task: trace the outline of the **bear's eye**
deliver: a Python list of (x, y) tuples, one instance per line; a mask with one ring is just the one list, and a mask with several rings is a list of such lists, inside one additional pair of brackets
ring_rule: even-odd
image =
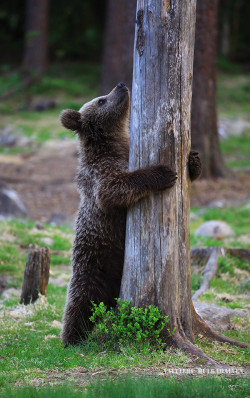
[(107, 100), (103, 98), (99, 100), (98, 103), (99, 105), (103, 105), (106, 101)]

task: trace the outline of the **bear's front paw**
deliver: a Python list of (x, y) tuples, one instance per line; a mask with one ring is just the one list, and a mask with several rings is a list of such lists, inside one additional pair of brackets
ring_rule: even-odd
[(189, 156), (188, 164), (189, 168), (189, 172), (191, 181), (193, 181), (198, 178), (201, 174), (202, 170), (202, 166), (198, 151), (192, 150), (191, 149)]
[(174, 170), (167, 166), (160, 164), (155, 167), (155, 173), (157, 177), (157, 189), (160, 190), (161, 190), (172, 187), (176, 182), (177, 178), (177, 174)]

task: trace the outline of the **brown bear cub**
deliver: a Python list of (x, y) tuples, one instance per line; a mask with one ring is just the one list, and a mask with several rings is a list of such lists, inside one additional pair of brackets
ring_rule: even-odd
[[(133, 171), (128, 171), (129, 143), (129, 111), (130, 106), (129, 91), (123, 83), (119, 83), (108, 95), (94, 99), (82, 107), (79, 112), (72, 110), (64, 110), (61, 115), (61, 121), (63, 126), (78, 133), (80, 148), (80, 163), (77, 177), (80, 202), (76, 224), (72, 258), (73, 275), (69, 284), (61, 337), (64, 345), (80, 343), (92, 326), (89, 320), (91, 313), (91, 301), (98, 303), (103, 302), (110, 307), (115, 305), (114, 299), (119, 297), (119, 293), (123, 269), (125, 238), (126, 208), (152, 192), (172, 187), (176, 183), (176, 172), (166, 165), (160, 164)], [(197, 152), (191, 152), (189, 159), (190, 176), (192, 180), (199, 176), (201, 169), (200, 161)]]

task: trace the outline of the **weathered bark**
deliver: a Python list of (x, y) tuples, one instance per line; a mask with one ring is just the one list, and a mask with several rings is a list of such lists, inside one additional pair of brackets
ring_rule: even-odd
[(47, 66), (47, 44), (48, 22), (48, 12), (49, 0), (27, 0), (26, 7), (26, 25), (25, 44), (23, 62), (23, 73), (25, 80), (29, 79), (35, 80), (43, 76), (46, 70)]
[(107, 6), (106, 26), (105, 33), (103, 56), (100, 92), (101, 95), (107, 94), (118, 82), (124, 82), (131, 90), (132, 83), (133, 61), (133, 50), (134, 36), (136, 17), (136, 0), (109, 0)]
[(195, 16), (195, 0), (186, 3), (146, 0), (143, 7), (138, 0), (137, 13), (137, 26), (135, 39), (130, 148), (130, 169), (144, 167), (157, 163), (168, 164), (177, 171), (178, 179), (176, 186), (169, 191), (162, 192), (144, 199), (128, 211), (124, 271), (121, 290), (121, 299), (129, 299), (136, 307), (151, 304), (159, 306), (164, 314), (170, 317), (170, 329), (187, 336), (194, 343), (192, 326), (189, 234), (189, 214), (190, 180), (188, 176), (187, 164), (190, 147), (190, 114)]
[(50, 251), (48, 247), (41, 248), (36, 245), (29, 245), (28, 257), (24, 274), (24, 279), (20, 301), (20, 302), (25, 304), (34, 303), (37, 299), (39, 294), (45, 295), (47, 292), (49, 278), (50, 262)]
[(194, 327), (194, 321), (198, 323), (191, 299), (191, 276), (189, 235), (190, 227), (190, 182), (187, 165), (190, 148), (190, 109), (192, 90), (192, 71), (195, 17), (195, 0), (184, 2), (177, 0), (173, 2), (162, 0), (137, 1), (137, 23), (134, 53), (134, 68), (131, 115), (130, 157), (129, 164), (130, 169), (142, 168), (157, 163), (165, 163), (176, 169), (178, 176), (177, 184), (168, 191), (152, 194), (128, 210), (126, 235), (125, 260), (120, 296), (123, 300), (128, 299), (135, 307), (144, 307), (150, 304), (157, 305), (164, 315), (169, 315), (169, 327), (174, 333), (168, 342), (190, 353), (207, 358), (194, 344), (197, 331)]
[(203, 166), (202, 178), (226, 177), (227, 173), (226, 167), (220, 150), (218, 133), (217, 120), (216, 86), (217, 34), (218, 0), (197, 0), (197, 13), (194, 58), (193, 85), (192, 108), (191, 130), (192, 134), (192, 148), (198, 150)]

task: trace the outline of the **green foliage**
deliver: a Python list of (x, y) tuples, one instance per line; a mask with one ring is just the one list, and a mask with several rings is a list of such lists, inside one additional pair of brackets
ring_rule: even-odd
[[(249, 363), (250, 359), (250, 348), (245, 348), (243, 349), (239, 347), (232, 345), (228, 346), (228, 344), (223, 344), (207, 339), (203, 339), (199, 341), (197, 339), (196, 343), (202, 350), (205, 353), (209, 356), (211, 355), (211, 350), (213, 353), (213, 358), (224, 363), (237, 366), (242, 365)], [(250, 343), (249, 332), (249, 327), (244, 329), (238, 330), (223, 331), (223, 334), (233, 339), (244, 342)]]
[(232, 74), (236, 74), (242, 72), (242, 67), (238, 64), (232, 62), (227, 58), (221, 55), (219, 55), (217, 60), (217, 64), (219, 71), (226, 73)]
[(215, 220), (215, 219), (224, 221), (228, 223), (237, 234), (241, 234), (249, 231), (249, 223), (250, 219), (249, 210), (246, 206), (240, 206), (236, 208), (234, 207), (216, 208), (206, 209), (203, 215), (203, 221)]
[[(197, 219), (195, 221), (191, 221), (190, 226), (191, 231), (190, 238), (190, 243), (192, 247), (203, 246), (220, 246), (231, 247), (248, 248), (249, 244), (247, 242), (245, 243), (240, 240), (240, 236), (249, 234), (249, 225), (250, 223), (249, 210), (247, 205), (242, 205), (244, 206), (217, 208), (204, 208)], [(204, 222), (210, 220), (219, 220), (224, 221), (230, 225), (236, 235), (235, 239), (224, 240), (223, 245), (221, 240), (216, 240), (209, 237), (205, 237), (197, 236), (194, 233), (197, 228)], [(193, 208), (192, 212), (196, 213), (198, 209)]]
[(245, 119), (249, 119), (250, 107), (250, 79), (249, 74), (227, 74), (219, 74), (218, 78), (217, 91), (217, 96), (219, 115), (224, 116), (231, 118), (237, 118), (244, 117)]
[(116, 344), (117, 341), (121, 345), (134, 343), (135, 342), (140, 344), (150, 340), (151, 344), (161, 348), (165, 345), (160, 337), (161, 333), (168, 322), (168, 316), (162, 316), (159, 308), (150, 305), (147, 309), (132, 307), (130, 302), (128, 300), (122, 301), (120, 299), (116, 299), (117, 303), (117, 308), (112, 308), (108, 309), (102, 302), (98, 305), (93, 302), (91, 321), (96, 324), (96, 328), (95, 332), (108, 344)]
[(220, 145), (223, 153), (227, 159), (227, 163), (229, 167), (238, 167), (238, 168), (250, 166), (250, 160), (249, 156), (250, 150), (250, 129), (246, 129), (242, 135), (238, 136), (232, 136), (225, 140), (222, 140)]
[(13, 87), (19, 86), (21, 83), (21, 76), (19, 72), (18, 71), (14, 71), (14, 72), (8, 74), (8, 76), (0, 76), (0, 79), (1, 93), (3, 93), (7, 91)]
[(235, 268), (238, 268), (244, 270), (249, 270), (249, 264), (248, 264), (242, 259), (236, 257), (232, 257), (229, 255), (225, 256), (223, 256), (219, 258), (219, 266), (218, 273), (219, 275), (223, 273), (229, 273), (230, 276), (234, 276), (235, 274)]
[(42, 247), (47, 245), (41, 241), (41, 237), (49, 237), (54, 241), (49, 245), (52, 250), (59, 253), (51, 253), (51, 267), (62, 265), (69, 265), (71, 261), (69, 251), (72, 245), (72, 230), (66, 226), (55, 227), (45, 224), (42, 231), (35, 228), (35, 224), (33, 221), (26, 219), (15, 219), (17, 220), (4, 221), (0, 221), (0, 273), (5, 275), (10, 281), (7, 287), (13, 287), (20, 288), (23, 280), (23, 275), (26, 262), (29, 244), (33, 244), (35, 243)]

